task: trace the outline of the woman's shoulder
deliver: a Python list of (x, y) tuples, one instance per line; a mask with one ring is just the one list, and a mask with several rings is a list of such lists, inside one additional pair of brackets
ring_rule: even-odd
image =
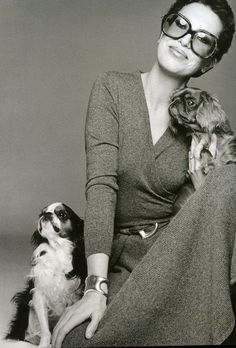
[(137, 83), (137, 80), (140, 74), (140, 72), (139, 71), (131, 72), (123, 72), (112, 70), (100, 73), (97, 77), (95, 82), (101, 83), (104, 84), (109, 87), (114, 87), (131, 86), (135, 83)]

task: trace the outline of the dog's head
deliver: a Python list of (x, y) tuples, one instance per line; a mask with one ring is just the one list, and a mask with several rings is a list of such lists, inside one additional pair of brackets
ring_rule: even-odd
[(74, 272), (73, 274), (78, 275), (82, 278), (85, 278), (87, 270), (86, 258), (85, 257), (84, 234), (84, 225), (83, 221), (70, 207), (63, 203), (54, 203), (44, 207), (39, 215), (38, 224), (38, 228), (33, 234), (31, 240), (32, 244), (36, 247), (43, 243), (46, 243), (52, 245), (58, 244), (65, 244), (66, 239), (73, 243), (72, 259)]
[(58, 240), (58, 238), (66, 238), (73, 242), (82, 236), (83, 228), (83, 222), (73, 210), (69, 207), (63, 203), (54, 203), (47, 206), (43, 209), (39, 215), (38, 226), (38, 231), (40, 235), (44, 238), (48, 240)]
[(170, 127), (175, 134), (179, 128), (184, 128), (189, 132), (202, 132), (210, 134), (215, 133), (232, 133), (231, 129), (225, 113), (222, 109), (220, 104), (217, 98), (209, 94), (208, 92), (195, 88), (186, 87), (186, 88), (175, 90), (171, 97), (169, 107), (169, 112), (171, 119)]

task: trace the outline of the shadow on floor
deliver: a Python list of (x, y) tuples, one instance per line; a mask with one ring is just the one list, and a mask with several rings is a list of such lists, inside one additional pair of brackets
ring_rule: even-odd
[[(9, 323), (14, 312), (15, 307), (10, 301), (14, 294), (24, 288), (25, 281), (30, 269), (30, 262), (32, 250), (32, 246), (30, 244), (30, 240), (31, 236), (22, 235), (20, 236), (11, 236), (1, 233), (0, 254), (0, 265), (1, 263), (0, 272), (1, 279), (0, 286), (0, 309), (1, 307), (0, 316), (0, 338), (4, 337), (7, 331)], [(2, 348), (2, 342), (1, 345)]]

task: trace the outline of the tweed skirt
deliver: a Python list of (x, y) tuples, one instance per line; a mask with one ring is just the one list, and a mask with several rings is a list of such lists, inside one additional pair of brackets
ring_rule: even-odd
[(88, 340), (84, 336), (87, 323), (74, 328), (67, 336), (63, 343), (63, 348), (88, 347), (136, 346), (191, 345), (213, 345), (223, 343), (233, 330), (235, 322), (231, 301), (230, 284), (236, 273), (234, 240), (236, 228), (236, 165), (230, 165), (217, 169), (208, 175), (203, 186), (193, 194), (189, 200), (167, 226), (161, 229), (150, 239), (143, 240), (138, 235), (130, 236), (119, 234), (115, 237), (111, 272), (109, 276), (111, 285), (109, 291), (108, 307), (96, 333), (92, 339)]

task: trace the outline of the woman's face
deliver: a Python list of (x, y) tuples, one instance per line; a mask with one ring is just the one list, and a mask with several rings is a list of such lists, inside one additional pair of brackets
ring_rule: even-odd
[[(157, 49), (157, 61), (160, 67), (170, 74), (182, 77), (189, 77), (191, 76), (209, 63), (209, 59), (203, 59), (197, 56), (191, 49), (190, 43), (191, 39), (190, 32), (180, 39), (172, 39), (163, 34), (160, 37)], [(179, 12), (187, 18), (191, 24), (193, 31), (203, 29), (214, 35), (218, 38), (223, 28), (221, 20), (209, 7), (199, 3), (193, 3), (183, 7)]]

